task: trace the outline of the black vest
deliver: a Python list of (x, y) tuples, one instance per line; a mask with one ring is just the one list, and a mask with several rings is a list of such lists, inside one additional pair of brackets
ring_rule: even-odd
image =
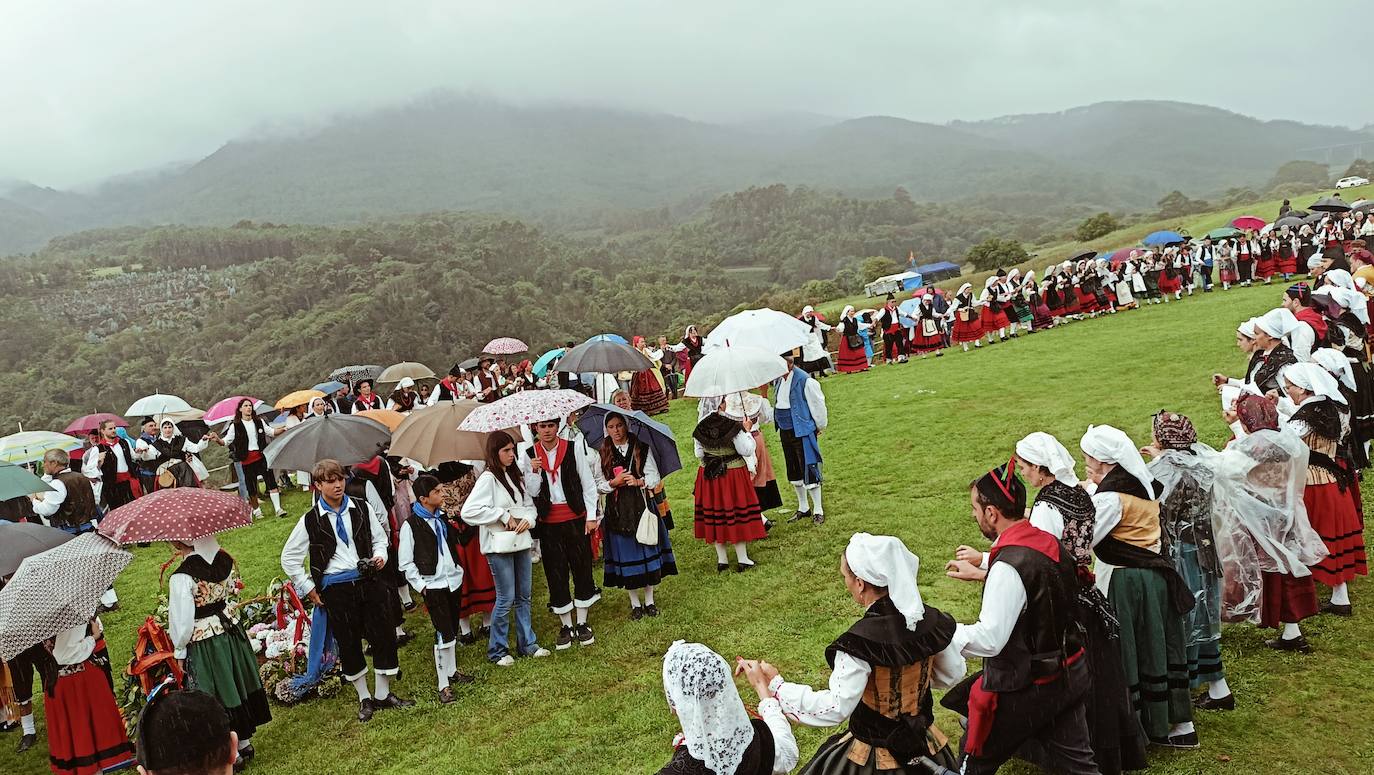
[(184, 449), (187, 439), (180, 434), (176, 434), (169, 440), (165, 439), (159, 434), (150, 445), (157, 451), (157, 458), (150, 463), (155, 470), (163, 464), (170, 461), (183, 461), (187, 458)]
[(713, 773), (702, 761), (692, 757), (685, 744), (678, 747), (669, 763), (659, 771), (657, 775), (771, 775), (774, 769), (775, 751), (775, 744), (771, 731), (762, 719), (750, 719), (754, 734), (752, 741), (746, 749), (739, 765), (733, 773)]
[[(568, 447), (560, 471), (560, 476), (567, 505), (578, 517), (586, 517), (583, 486), (578, 471), (578, 460), (577, 441), (567, 441)], [(551, 486), (547, 471), (541, 471), (542, 487), (540, 494), (533, 498), (539, 520), (546, 520), (552, 508), (550, 492)], [(527, 456), (532, 459), (536, 456), (536, 449), (532, 445), (526, 452)], [(536, 440), (535, 445), (541, 443)]]
[(1079, 629), (1076, 596), (1078, 585), (1073, 556), (1060, 546), (1060, 561), (1056, 563), (1037, 550), (1022, 546), (1007, 546), (998, 550), (992, 562), (1009, 564), (1018, 574), (1026, 591), (1027, 602), (1002, 650), (997, 656), (984, 658), (983, 687), (991, 692), (1012, 692), (1024, 689), (1035, 679), (1056, 674), (1062, 669), (1064, 660), (1080, 650), (1082, 641)]
[(66, 489), (66, 496), (56, 512), (50, 519), (55, 527), (74, 527), (88, 523), (95, 517), (97, 508), (93, 488), (89, 480), (79, 472), (67, 470), (57, 474), (52, 478), (62, 482)]
[(1297, 362), (1295, 355), (1287, 345), (1279, 344), (1267, 355), (1260, 353), (1260, 365), (1255, 369), (1252, 379), (1255, 386), (1264, 392), (1271, 390), (1281, 390), (1280, 373), (1283, 367)]
[[(306, 530), (309, 541), (308, 554), (310, 574), (318, 589), (322, 584), (324, 571), (337, 550), (337, 538), (334, 531), (334, 517), (330, 514), (321, 512), (317, 503), (304, 516)], [(370, 518), (364, 501), (359, 501), (350, 497), (348, 511), (353, 545), (360, 560), (373, 557), (373, 553)]]
[[(237, 418), (233, 421), (235, 428), (234, 437), (229, 449), (231, 459), (236, 462), (242, 462), (248, 455), (248, 443), (247, 430), (241, 418)], [(256, 433), (258, 452), (264, 454), (267, 443), (267, 437), (264, 423), (260, 418), (254, 417), (252, 421), (253, 431)]]
[[(214, 583), (221, 583), (227, 580), (233, 571), (234, 562), (232, 556), (221, 549), (215, 557), (213, 563), (209, 563), (197, 554), (188, 555), (174, 572), (187, 575), (196, 580)], [(194, 615), (197, 619), (221, 613), (226, 609), (226, 602), (220, 601), (204, 606), (196, 606)]]
[[(905, 618), (888, 597), (883, 597), (870, 606), (863, 617), (829, 646), (825, 653), (828, 664), (833, 668), (837, 652), (843, 652), (872, 666), (897, 670), (917, 665), (948, 647), (957, 628), (952, 616), (926, 605), (924, 615), (914, 631), (907, 629)], [(849, 731), (857, 739), (872, 746), (887, 749), (905, 762), (926, 751), (926, 730), (934, 721), (932, 696), (928, 689), (920, 699), (918, 713), (889, 718), (860, 700), (849, 720)]]
[[(420, 575), (428, 577), (434, 575), (438, 566), (438, 538), (428, 521), (412, 511), (411, 515), (407, 520), (411, 530), (414, 547), (413, 560)], [(436, 516), (445, 521), (447, 528), (445, 534), (450, 556), (457, 564), (457, 530), (448, 519), (443, 509), (436, 510)]]
[[(100, 465), (103, 485), (109, 486), (113, 484), (118, 473), (117, 468), (116, 454), (112, 448), (106, 448), (107, 452), (104, 463)], [(134, 460), (130, 444), (122, 438), (117, 437), (115, 442), (122, 450), (130, 475), (135, 475), (137, 462)]]

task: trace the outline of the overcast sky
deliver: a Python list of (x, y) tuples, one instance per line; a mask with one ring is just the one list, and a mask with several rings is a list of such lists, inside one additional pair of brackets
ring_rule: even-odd
[(194, 0), (0, 0), (0, 176), (60, 187), (208, 154), (226, 141), (271, 127), (317, 124), (336, 114), (400, 102), (436, 89), (455, 89), (513, 101), (574, 101), (666, 112), (707, 120), (732, 120), (798, 110), (845, 117), (882, 114), (935, 122), (1057, 110), (1110, 99), (1169, 99), (1210, 104), (1251, 115), (1357, 127), (1374, 121), (1374, 97), (1364, 86), (1344, 91), (1312, 87), (1312, 77), (1360, 67), (1374, 21), (1372, 0), (1330, 0), (1307, 6), (1261, 0), (510, 0)]

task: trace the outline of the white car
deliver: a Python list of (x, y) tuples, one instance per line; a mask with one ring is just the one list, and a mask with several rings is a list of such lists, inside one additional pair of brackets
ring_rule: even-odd
[(1355, 176), (1341, 178), (1335, 185), (1336, 189), (1350, 188), (1368, 185), (1371, 182), (1367, 178)]

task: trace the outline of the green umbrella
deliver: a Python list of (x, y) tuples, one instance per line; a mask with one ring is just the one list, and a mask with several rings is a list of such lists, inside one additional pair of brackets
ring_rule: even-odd
[(0, 501), (36, 493), (54, 491), (52, 487), (24, 467), (8, 463), (0, 463)]
[(1239, 230), (1230, 226), (1224, 226), (1208, 232), (1205, 236), (1212, 239), (1224, 239), (1239, 236), (1243, 233)]

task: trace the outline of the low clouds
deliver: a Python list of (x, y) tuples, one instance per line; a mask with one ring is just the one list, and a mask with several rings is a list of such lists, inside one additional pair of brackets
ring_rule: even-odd
[(136, 169), (203, 156), (228, 140), (267, 129), (318, 124), (341, 112), (357, 112), (447, 88), (520, 102), (557, 100), (673, 113), (706, 120), (736, 120), (795, 110), (839, 116), (887, 114), (935, 122), (1054, 110), (1110, 99), (1169, 99), (1213, 104), (1253, 116), (1358, 126), (1374, 121), (1374, 101), (1361, 99), (1363, 73), (1343, 88), (1319, 81), (1347, 71), (1362, 36), (1349, 31), (1374, 29), (1374, 2), (1335, 0), (1299, 13), (1290, 5), (1235, 1), (1113, 0), (811, 1), (530, 0), (502, 3), (417, 0), (389, 3), (349, 0), (204, 0), (200, 2), (49, 0), (11, 5), (0, 28), (0, 106), (0, 176), (65, 187)]

